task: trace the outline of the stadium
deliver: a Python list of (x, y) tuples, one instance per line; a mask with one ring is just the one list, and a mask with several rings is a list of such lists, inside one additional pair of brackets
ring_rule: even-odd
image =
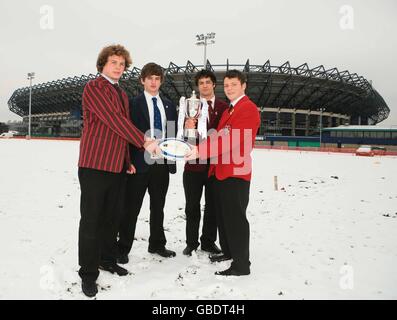
[[(244, 65), (229, 64), (213, 65), (207, 60), (205, 68), (215, 72), (217, 79), (216, 96), (225, 99), (222, 82), (226, 70), (237, 69), (243, 71), (248, 79), (246, 93), (257, 105), (261, 113), (261, 125), (258, 135), (265, 136), (299, 136), (303, 137), (318, 136), (321, 128), (336, 127), (340, 125), (374, 125), (384, 120), (389, 116), (390, 110), (383, 98), (364, 77), (348, 71), (340, 71), (336, 68), (326, 70), (322, 65), (311, 69), (306, 63), (293, 68), (288, 61), (280, 66), (271, 65), (269, 60), (262, 65), (251, 65), (248, 59)], [(90, 74), (61, 79), (32, 86), (32, 95), (31, 116), (33, 136), (79, 137), (81, 133), (81, 107), (82, 95), (85, 84), (99, 75)], [(194, 88), (194, 74), (204, 67), (187, 61), (186, 66), (179, 66), (171, 62), (164, 70), (165, 79), (160, 92), (177, 104), (181, 96), (190, 96)], [(15, 90), (8, 102), (9, 109), (24, 119), (17, 128), (12, 128), (26, 134), (29, 115), (29, 86)], [(125, 72), (119, 83), (131, 98), (144, 90), (139, 82), (140, 69), (135, 68)]]

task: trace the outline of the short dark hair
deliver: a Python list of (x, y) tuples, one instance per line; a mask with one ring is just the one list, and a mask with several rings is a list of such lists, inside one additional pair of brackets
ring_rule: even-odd
[(145, 64), (141, 71), (140, 76), (140, 80), (143, 81), (148, 77), (153, 76), (151, 75), (160, 76), (161, 80), (161, 82), (163, 82), (164, 74), (163, 68), (159, 65), (155, 63), (152, 62)]
[(122, 56), (125, 60), (125, 70), (127, 70), (132, 63), (132, 59), (131, 59), (129, 51), (123, 46), (121, 45), (109, 45), (111, 46), (104, 47), (101, 51), (98, 56), (96, 65), (97, 69), (98, 72), (102, 72), (104, 67), (105, 66), (107, 62), (109, 57), (113, 55), (120, 56)]
[(196, 73), (195, 78), (195, 84), (198, 88), (198, 83), (200, 79), (205, 78), (210, 78), (214, 85), (216, 85), (217, 79), (216, 81), (216, 77), (214, 73), (214, 72), (211, 71), (206, 69), (203, 69)]
[(232, 70), (228, 70), (225, 75), (224, 78), (236, 78), (240, 81), (241, 85), (242, 85), (247, 82), (247, 78), (245, 74), (238, 70), (234, 69)]

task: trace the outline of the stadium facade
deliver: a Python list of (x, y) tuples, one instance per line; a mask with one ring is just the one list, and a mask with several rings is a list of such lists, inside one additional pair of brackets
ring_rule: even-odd
[[(246, 94), (259, 106), (262, 121), (259, 134), (273, 136), (314, 136), (319, 134), (320, 128), (333, 127), (343, 124), (360, 125), (374, 125), (386, 119), (390, 111), (385, 101), (367, 80), (356, 74), (334, 68), (326, 70), (322, 65), (311, 69), (306, 63), (293, 68), (288, 61), (280, 66), (274, 66), (268, 61), (262, 65), (253, 65), (247, 60), (246, 64), (238, 65), (230, 64), (212, 65), (208, 60), (205, 68), (214, 71), (217, 77), (216, 96), (226, 99), (223, 90), (223, 76), (227, 70), (236, 69), (243, 71), (248, 78)], [(99, 75), (91, 75), (76, 76), (39, 84), (32, 86), (32, 135), (69, 136), (79, 136), (81, 129), (81, 107), (82, 95), (85, 84)], [(164, 69), (165, 79), (161, 89), (162, 94), (178, 104), (180, 96), (190, 96), (195, 87), (194, 82), (194, 74), (203, 68), (188, 61), (185, 66), (179, 66), (171, 62), (168, 67)], [(20, 128), (13, 128), (19, 131), (26, 130), (29, 114), (29, 86), (15, 90), (8, 102), (10, 110), (23, 118)], [(125, 72), (119, 83), (131, 98), (144, 90), (139, 82), (140, 69), (134, 68)]]

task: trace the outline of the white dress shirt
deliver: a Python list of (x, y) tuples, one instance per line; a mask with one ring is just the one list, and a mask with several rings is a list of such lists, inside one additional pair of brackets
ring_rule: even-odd
[[(212, 108), (214, 111), (215, 107), (215, 96), (214, 96), (210, 99), (207, 100), (207, 99), (200, 96), (201, 101), (202, 100), (211, 101), (212, 103)], [(208, 111), (207, 118), (207, 126), (209, 122), (209, 113)], [(200, 116), (201, 118), (201, 115)]]
[(106, 79), (113, 85), (114, 84), (118, 84), (118, 81), (115, 81), (110, 78), (104, 74), (102, 73), (100, 74)]
[(245, 95), (245, 94), (241, 96), (230, 103), (230, 105), (231, 103), (234, 108), (235, 106)]
[(162, 138), (163, 140), (166, 136), (166, 122), (167, 120), (163, 103), (159, 95), (153, 96), (149, 93), (145, 91), (144, 92), (144, 93), (148, 107), (149, 116), (150, 124), (151, 138), (155, 137), (154, 136), (154, 107), (152, 98), (155, 97), (157, 98), (157, 105), (160, 111), (161, 116), (162, 130)]

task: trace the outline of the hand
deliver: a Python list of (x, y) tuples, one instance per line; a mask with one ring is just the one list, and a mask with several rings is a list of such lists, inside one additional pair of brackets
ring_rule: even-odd
[(154, 153), (158, 147), (158, 142), (156, 140), (152, 139), (145, 139), (145, 141), (143, 145), (144, 149), (150, 153)]
[(185, 155), (184, 160), (187, 161), (193, 160), (198, 158), (199, 157), (198, 148), (197, 146), (193, 146), (191, 150)]
[(128, 170), (127, 169), (127, 174), (135, 174), (136, 173), (136, 169), (131, 163), (130, 166)]
[(188, 129), (195, 129), (197, 121), (197, 119), (193, 119), (189, 118), (190, 119), (186, 119), (185, 122), (185, 128)]
[(158, 145), (158, 141), (153, 139), (149, 139), (147, 140), (146, 140), (143, 146), (146, 150), (148, 152), (153, 156), (156, 157), (160, 155), (161, 154), (161, 150)]

